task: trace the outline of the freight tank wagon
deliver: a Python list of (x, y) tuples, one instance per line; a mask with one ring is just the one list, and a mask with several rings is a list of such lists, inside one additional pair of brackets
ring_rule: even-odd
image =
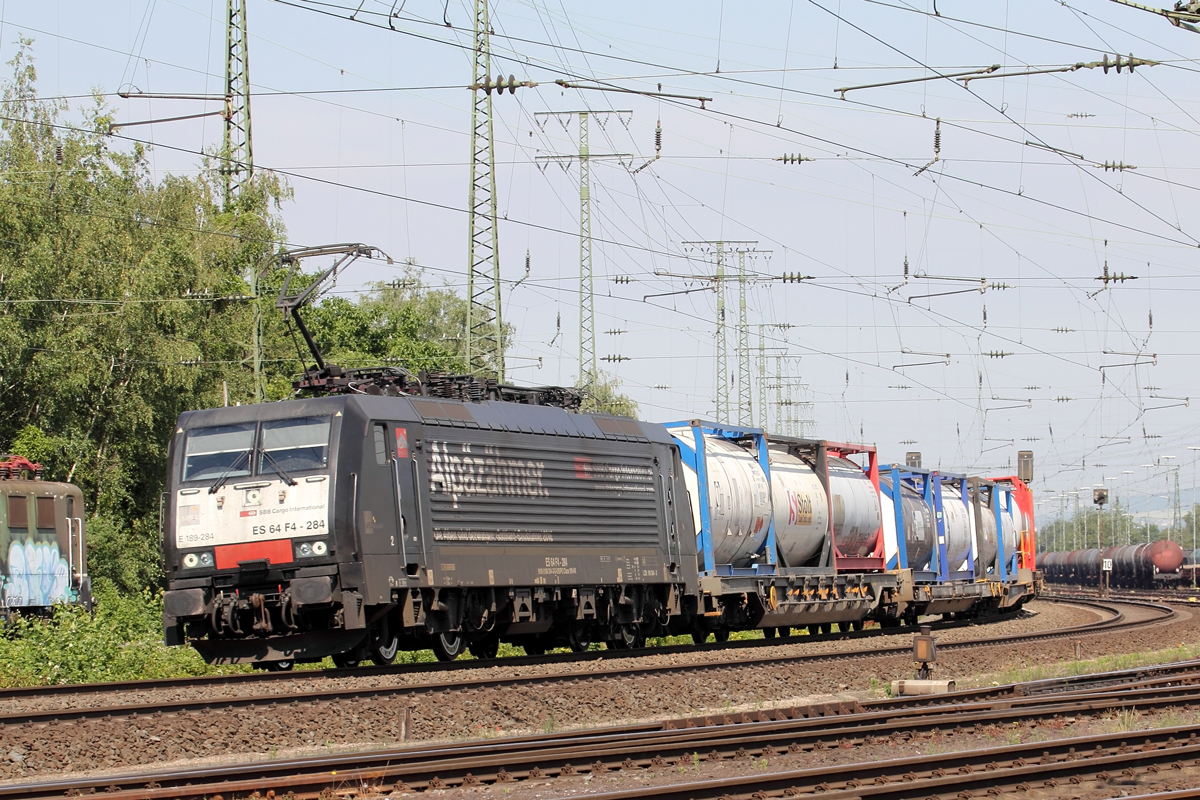
[(930, 613), (969, 619), (984, 613), (1016, 610), (1037, 593), (1032, 552), (1032, 495), (1026, 483), (1015, 476), (988, 479), (894, 464), (881, 473), (885, 546), (889, 568), (912, 575), (902, 586), (909, 621)]
[(83, 496), (79, 488), (71, 484), (42, 480), (43, 467), (21, 457), (0, 455), (0, 598), (0, 617), (6, 618), (13, 612), (45, 614), (57, 603), (80, 603), (91, 608), (90, 579), (87, 575)]
[(597, 640), (627, 647), (668, 628), (695, 582), (695, 532), (674, 507), (686, 494), (677, 449), (660, 425), (508, 402), (350, 395), (184, 413), (172, 440), (165, 520), (168, 579), (164, 621), (167, 643), (191, 642), (209, 662), (262, 662), (281, 667), (330, 655), (342, 666), (367, 658), (388, 664), (400, 649), (432, 648), (442, 659), (454, 659), (465, 647), (481, 657), (494, 656), (502, 638), (535, 653), (563, 643), (581, 651)]
[(1179, 583), (1183, 576), (1181, 569), (1185, 559), (1185, 552), (1179, 544), (1167, 539), (1148, 543), (1068, 551), (1049, 551), (1038, 554), (1038, 567), (1043, 570), (1047, 582), (1084, 585), (1099, 585), (1104, 561), (1111, 560), (1110, 585), (1118, 587), (1151, 589), (1171, 586)]

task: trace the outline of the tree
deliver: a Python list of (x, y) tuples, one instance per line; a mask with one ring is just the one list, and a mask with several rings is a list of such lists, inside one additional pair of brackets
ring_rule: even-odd
[[(82, 125), (69, 124), (65, 102), (38, 100), (30, 40), (22, 40), (0, 102), (0, 370), (0, 444), (25, 450), (47, 465), (49, 478), (74, 482), (84, 490), (86, 506), (96, 517), (92, 572), (132, 589), (154, 582), (157, 560), (144, 557), (157, 551), (157, 514), (167, 448), (177, 416), (184, 410), (219, 404), (224, 382), (234, 398), (251, 397), (250, 375), (243, 367), (252, 309), (237, 297), (246, 294), (245, 267), (269, 259), (283, 233), (277, 206), (287, 190), (269, 175), (256, 180), (232, 209), (221, 209), (215, 201), (213, 176), (151, 178), (143, 147), (124, 152), (113, 149), (107, 136), (110, 117), (100, 98), (84, 112)], [(140, 554), (131, 568), (127, 555)]]
[(626, 395), (619, 391), (620, 385), (619, 379), (601, 372), (593, 372), (584, 384), (584, 400), (580, 410), (585, 412), (609, 414), (636, 418), (637, 404)]
[(403, 278), (393, 282), (372, 284), (370, 290), (355, 302), (339, 297), (331, 297), (302, 313), (328, 361), (346, 367), (370, 366), (384, 364), (398, 365), (415, 373), (421, 370), (431, 371), (464, 372), (467, 368), (463, 347), (468, 302), (448, 288), (432, 289), (422, 281), (419, 272), (410, 266), (406, 268)]

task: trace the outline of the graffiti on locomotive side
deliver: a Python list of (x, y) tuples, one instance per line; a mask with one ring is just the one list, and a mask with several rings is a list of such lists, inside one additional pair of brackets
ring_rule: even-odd
[[(454, 445), (435, 441), (430, 443), (430, 486), (433, 491), (449, 495), (453, 506), (457, 508), (460, 497), (479, 496), (530, 497), (549, 497), (549, 492), (543, 483), (545, 462), (538, 460), (503, 457), (496, 454), (493, 448), (486, 448), (481, 456), (472, 454), (469, 444)], [(451, 452), (452, 445), (458, 452)]]

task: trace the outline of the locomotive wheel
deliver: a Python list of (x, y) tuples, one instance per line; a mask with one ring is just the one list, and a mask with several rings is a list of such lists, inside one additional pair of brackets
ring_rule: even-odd
[(707, 632), (694, 631), (691, 635), (693, 640), (694, 644), (698, 645), (703, 644), (707, 641), (708, 636)]
[(464, 649), (464, 640), (459, 632), (447, 632), (434, 635), (433, 639), (432, 648), (437, 660), (446, 662), (455, 661)]
[(396, 658), (400, 642), (398, 635), (395, 635), (387, 642), (376, 640), (372, 642), (370, 653), (370, 658), (373, 663), (379, 666), (387, 666), (392, 664)]
[(359, 666), (361, 660), (352, 652), (335, 654), (331, 657), (335, 667), (343, 669), (355, 668)]
[(569, 632), (567, 638), (570, 649), (574, 652), (579, 653), (587, 651), (591, 645), (591, 638), (586, 628), (575, 628)]
[(282, 660), (280, 661), (269, 662), (266, 667), (268, 671), (273, 671), (280, 672), (292, 670), (295, 662), (292, 660)]
[(499, 637), (495, 636), (491, 636), (484, 639), (474, 642), (468, 646), (469, 652), (478, 659), (496, 659), (500, 643)]

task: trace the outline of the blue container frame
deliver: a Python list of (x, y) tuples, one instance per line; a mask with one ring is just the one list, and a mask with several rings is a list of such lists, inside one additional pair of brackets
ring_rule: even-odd
[(887, 491), (881, 484), (881, 491), (886, 491), (892, 499), (897, 533), (897, 553), (894, 560), (889, 560), (888, 569), (909, 569), (906, 532), (903, 516), (901, 482), (918, 491), (927, 505), (932, 510), (936, 524), (936, 543), (930, 563), (930, 571), (921, 573), (934, 579), (941, 584), (952, 580), (975, 579), (975, 555), (974, 536), (971, 542), (967, 570), (960, 572), (949, 572), (944, 513), (945, 494), (943, 490), (943, 483), (958, 481), (959, 485), (959, 498), (963, 503), (970, 519), (971, 513), (966, 474), (944, 473), (893, 464), (891, 468), (892, 488)]
[(772, 497), (766, 537), (757, 554), (765, 556), (765, 563), (759, 563), (750, 567), (736, 568), (729, 564), (717, 565), (715, 561), (709, 502), (707, 464), (704, 436), (709, 435), (735, 442), (749, 439), (753, 441), (759, 464), (766, 478), (769, 498), (771, 490), (771, 478), (767, 437), (763, 429), (699, 420), (665, 423), (667, 430), (691, 429), (693, 445), (689, 446), (684, 442), (679, 443), (682, 462), (697, 474), (700, 519), (699, 548), (704, 560), (704, 575), (763, 575), (776, 573), (776, 545)]

